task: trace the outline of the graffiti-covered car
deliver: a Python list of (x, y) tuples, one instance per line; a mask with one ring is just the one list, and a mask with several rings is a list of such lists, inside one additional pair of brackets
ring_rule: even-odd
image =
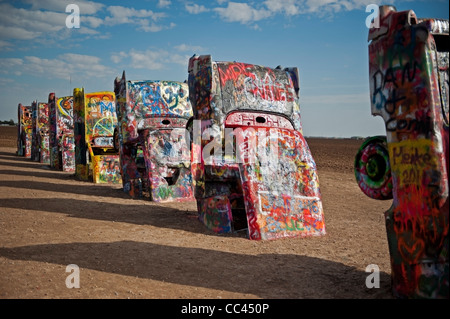
[(325, 236), (325, 225), (318, 177), (314, 160), (302, 132), (300, 117), (298, 68), (273, 68), (245, 63), (213, 61), (210, 55), (194, 56), (189, 61), (189, 92), (194, 114), (194, 120), (191, 127), (192, 149), (191, 159), (194, 193), (197, 203), (199, 218), (208, 228), (219, 234), (246, 230), (249, 240), (273, 239), (285, 237)]
[(50, 127), (49, 122), (49, 112), (48, 103), (34, 101), (32, 104), (32, 127), (33, 125), (31, 158), (33, 161), (37, 161), (44, 164), (50, 164), (49, 134)]
[(32, 121), (32, 108), (30, 104), (30, 106), (26, 106), (19, 103), (18, 108), (18, 119), (17, 154), (18, 156), (22, 156), (27, 158), (31, 158), (32, 132), (33, 134)]
[(186, 139), (186, 127), (188, 122), (192, 117), (192, 108), (190, 104), (187, 84), (182, 82), (153, 80), (137, 81), (127, 80), (124, 71), (121, 78), (117, 77), (114, 83), (118, 121), (118, 126), (115, 132), (116, 147), (120, 152), (121, 172), (124, 191), (134, 198), (148, 198), (153, 201), (176, 201), (193, 200), (192, 181), (190, 167), (190, 150), (189, 143)]
[(374, 199), (394, 199), (391, 208), (384, 213), (391, 264), (392, 289), (395, 296), (401, 298), (449, 298), (449, 242), (448, 238), (449, 224), (449, 183), (448, 179), (449, 161), (448, 139), (449, 127), (448, 99), (449, 95), (449, 20), (419, 19), (413, 10), (397, 12), (394, 6), (381, 6), (379, 13), (379, 28), (371, 28), (369, 32), (369, 63), (371, 114), (382, 117), (385, 123), (386, 135), (368, 138), (362, 145), (355, 158), (355, 173), (357, 181), (364, 193)]
[(114, 147), (113, 138), (114, 130), (117, 124), (117, 119), (115, 107), (115, 92), (105, 91), (85, 93), (83, 88), (74, 88), (73, 92), (74, 102), (74, 123), (75, 149), (75, 176), (79, 179), (96, 183), (105, 183), (116, 184), (121, 183), (121, 179), (119, 163), (119, 155)]
[(50, 167), (59, 170), (67, 172), (75, 172), (75, 145), (74, 136), (73, 113), (73, 96), (56, 97), (52, 92), (49, 96), (49, 101), (50, 137), (49, 141), (50, 147)]

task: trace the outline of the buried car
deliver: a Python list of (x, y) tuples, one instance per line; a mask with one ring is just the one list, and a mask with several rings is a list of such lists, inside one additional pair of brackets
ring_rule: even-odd
[(391, 262), (392, 293), (399, 298), (449, 298), (449, 235), (449, 184), (448, 180), (449, 160), (448, 140), (449, 130), (448, 96), (449, 84), (449, 49), (448, 45), (449, 25), (448, 20), (432, 19), (419, 19), (412, 10), (398, 12), (394, 6), (381, 6), (379, 12), (380, 27), (369, 29), (369, 64), (371, 107), (371, 114), (382, 117), (385, 123), (386, 136), (369, 137), (362, 145), (355, 158), (355, 175), (361, 190), (368, 196), (375, 199), (394, 199), (391, 208), (385, 212), (385, 222)]
[(189, 60), (189, 92), (194, 114), (194, 121), (190, 127), (192, 143), (191, 160), (194, 192), (200, 220), (210, 229), (218, 233), (225, 233), (246, 230), (249, 239), (255, 240), (325, 235), (325, 224), (316, 166), (306, 141), (303, 136), (300, 118), (298, 68), (272, 68), (240, 62), (214, 62), (210, 55), (194, 56)]
[(163, 81), (155, 80), (137, 81), (127, 80), (124, 71), (122, 77), (117, 77), (114, 83), (118, 121), (118, 125), (114, 132), (116, 149), (120, 152), (121, 171), (124, 191), (134, 198), (148, 198), (153, 201), (176, 201), (193, 200), (192, 182), (190, 167), (190, 151), (189, 144), (186, 140), (186, 126), (192, 115), (192, 109), (189, 99), (187, 83), (173, 81)]

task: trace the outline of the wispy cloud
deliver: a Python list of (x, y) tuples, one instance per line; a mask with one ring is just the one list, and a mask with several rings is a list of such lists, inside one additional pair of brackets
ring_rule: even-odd
[(57, 12), (65, 12), (66, 8), (68, 4), (76, 4), (80, 8), (80, 12), (84, 15), (93, 15), (97, 13), (104, 8), (104, 4), (92, 1), (82, 0), (72, 1), (74, 0), (38, 0), (40, 1), (32, 0), (24, 0), (24, 2), (31, 5), (31, 10), (38, 10), (42, 9)]
[[(163, 24), (159, 23), (160, 20), (166, 17), (166, 14), (162, 12), (155, 12), (151, 10), (139, 9), (131, 8), (120, 6), (109, 6), (107, 9), (110, 15), (105, 17), (104, 21), (105, 25), (112, 26), (122, 24), (127, 24), (136, 25), (138, 30), (146, 32), (158, 32), (166, 29), (170, 29), (175, 27), (176, 23)], [(160, 5), (166, 6), (170, 5), (170, 2), (160, 2)]]
[(97, 78), (110, 77), (114, 74), (111, 69), (103, 64), (102, 65), (101, 58), (94, 56), (70, 53), (62, 54), (53, 59), (47, 59), (34, 56), (26, 56), (23, 58), (0, 58), (0, 65), (1, 73), (9, 76), (14, 75), (43, 76), (50, 79), (67, 79), (69, 74), (78, 76), (81, 78)]
[(203, 5), (193, 4), (185, 4), (185, 8), (188, 13), (193, 14), (199, 14), (201, 13), (210, 11), (211, 10), (207, 8)]
[(9, 4), (5, 3), (0, 3), (0, 37), (3, 39), (14, 39), (27, 40), (36, 38), (46, 33), (58, 31), (66, 27), (65, 26), (66, 13), (62, 13), (46, 11), (34, 11), (21, 8), (16, 8)]
[(222, 19), (229, 22), (239, 22), (245, 24), (258, 21), (266, 18), (270, 17), (272, 13), (268, 10), (263, 8), (257, 9), (252, 7), (246, 3), (228, 2), (228, 6), (224, 8), (220, 7), (214, 9), (215, 13), (216, 11)]
[(151, 19), (152, 21), (156, 21), (166, 16), (164, 13), (157, 13), (151, 10), (139, 9), (130, 8), (122, 6), (109, 6), (107, 9), (111, 16), (107, 16), (104, 21), (106, 25), (114, 25), (121, 24), (134, 23), (138, 24), (144, 19)]
[[(161, 20), (167, 17), (166, 13), (123, 6), (108, 6), (94, 1), (80, 0), (75, 2), (79, 7), (81, 27), (71, 34), (66, 26), (66, 19), (71, 12), (66, 12), (66, 6), (75, 1), (71, 0), (42, 0), (38, 1), (30, 0), (22, 0), (23, 3), (28, 4), (28, 8), (14, 6), (14, 2), (10, 3), (0, 1), (0, 38), (4, 41), (9, 39), (15, 41), (30, 40), (43, 43), (51, 39), (61, 40), (67, 38), (68, 35), (74, 36), (79, 35), (87, 39), (94, 35), (101, 39), (103, 34), (108, 32), (108, 28), (124, 24), (135, 25), (137, 30), (145, 32), (156, 32), (173, 28), (177, 25), (172, 22), (162, 23)], [(165, 0), (159, 0), (157, 6), (161, 8), (167, 8), (171, 5), (171, 1)], [(5, 42), (3, 42), (0, 49), (5, 48)], [(10, 47), (13, 42), (8, 42)], [(97, 30), (102, 27), (101, 31)]]
[[(330, 16), (340, 12), (363, 9), (366, 5), (373, 3), (378, 4), (382, 1), (376, 0), (285, 0), (266, 0), (260, 3), (249, 2), (251, 3), (228, 1), (218, 1), (219, 5), (225, 4), (225, 7), (216, 7), (211, 10), (217, 13), (222, 20), (229, 22), (236, 22), (248, 25), (256, 29), (254, 23), (277, 15), (282, 15), (289, 17), (308, 14), (309, 15), (313, 14), (319, 17)], [(202, 6), (194, 5), (186, 5), (186, 10), (190, 13), (194, 14), (210, 10)], [(388, 2), (393, 2), (393, 0), (388, 0)]]
[(13, 46), (10, 42), (2, 40), (0, 40), (0, 51), (8, 51), (12, 50), (12, 46)]
[(174, 48), (179, 51), (184, 52), (190, 52), (188, 51), (194, 52), (198, 52), (203, 51), (206, 49), (201, 46), (198, 46), (186, 44), (181, 44), (174, 47)]
[(171, 5), (171, 1), (167, 0), (158, 0), (158, 7), (162, 8), (166, 8), (170, 6)]
[[(137, 69), (160, 70), (166, 68), (170, 64), (176, 64), (181, 65), (187, 68), (187, 65), (190, 55), (180, 54), (161, 49), (153, 50), (155, 49), (142, 50), (138, 50), (132, 49), (127, 52), (122, 51), (111, 54), (111, 59), (114, 63), (119, 64), (125, 65), (132, 68)], [(184, 51), (179, 49), (178, 49), (180, 51)]]

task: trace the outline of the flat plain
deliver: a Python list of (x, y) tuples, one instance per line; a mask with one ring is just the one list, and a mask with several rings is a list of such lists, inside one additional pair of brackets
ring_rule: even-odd
[[(0, 131), (0, 299), (337, 299), (393, 299), (390, 284), (390, 262), (383, 215), (393, 201), (378, 201), (369, 198), (360, 191), (353, 174), (353, 161), (362, 140), (348, 139), (306, 138), (317, 167), (325, 217), (326, 236), (311, 238), (284, 238), (267, 241), (248, 240), (245, 233), (217, 234), (207, 229), (198, 221), (195, 202), (156, 203), (143, 199), (133, 199), (122, 191), (121, 185), (95, 184), (76, 180), (71, 173), (52, 170), (48, 166), (16, 155), (16, 127), (1, 126)], [(377, 265), (380, 271), (380, 288), (368, 288), (365, 281), (371, 273), (366, 271), (368, 265)], [(69, 265), (78, 265), (80, 277), (80, 288), (67, 289), (66, 280), (71, 273)]]

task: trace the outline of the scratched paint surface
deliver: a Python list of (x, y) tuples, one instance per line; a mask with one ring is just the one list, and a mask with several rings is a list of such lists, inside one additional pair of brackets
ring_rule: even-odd
[(448, 181), (448, 133), (448, 52), (440, 52), (438, 36), (444, 36), (447, 42), (449, 29), (448, 21), (429, 19), (419, 20), (413, 11), (396, 12), (395, 9), (383, 11), (380, 28), (370, 31), (369, 37), (372, 41), (369, 47), (371, 102), (372, 114), (381, 116), (385, 120), (393, 186), (393, 205), (386, 215), (386, 225), (392, 269), (393, 291), (396, 296), (406, 298), (449, 298), (449, 287), (448, 232), (449, 228)]
[[(325, 227), (319, 187), (315, 164), (305, 140), (303, 139), (300, 117), (298, 75), (298, 68), (274, 69), (250, 64), (231, 62), (214, 62), (209, 55), (192, 57), (189, 62), (189, 91), (194, 113), (194, 119), (202, 121), (197, 129), (194, 122), (194, 132), (200, 129), (202, 139), (194, 137), (192, 148), (192, 168), (194, 192), (197, 202), (200, 220), (209, 228), (217, 232), (228, 232), (239, 229), (235, 224), (237, 219), (241, 218), (240, 212), (245, 210), (249, 239), (274, 239), (284, 237), (299, 237), (325, 235)], [(261, 136), (269, 132), (274, 134), (272, 141), (277, 145), (276, 150), (269, 148), (270, 139), (264, 140)], [(226, 149), (234, 143), (226, 140), (230, 133), (236, 137), (236, 145), (230, 147), (236, 152), (231, 156)], [(223, 157), (211, 156), (206, 161), (205, 154), (210, 154), (210, 150), (216, 151), (215, 146), (222, 151)], [(271, 165), (260, 165), (258, 161), (269, 157)], [(255, 141), (248, 145), (248, 139)], [(209, 134), (210, 138), (203, 138)]]
[(117, 78), (114, 84), (117, 101), (117, 107), (121, 168), (124, 191), (133, 197), (148, 197), (154, 201), (172, 201), (193, 200), (193, 193), (191, 185), (190, 158), (190, 151), (185, 139), (185, 128), (188, 120), (192, 115), (192, 109), (189, 101), (188, 86), (183, 83), (171, 81), (127, 81), (124, 72), (121, 78)]
[(158, 124), (151, 119), (158, 118), (174, 118), (189, 119), (192, 115), (192, 109), (189, 100), (188, 88), (186, 84), (180, 82), (170, 81), (134, 81), (126, 80), (124, 73), (121, 80), (115, 82), (115, 92), (118, 97), (118, 101), (117, 112), (121, 130), (121, 137), (124, 143), (137, 141), (139, 138), (138, 130), (157, 126), (165, 127), (160, 123)]
[(184, 139), (185, 130), (181, 128), (175, 128), (168, 130), (145, 130), (141, 133), (143, 149), (143, 155), (146, 166), (146, 172), (151, 194), (151, 199), (154, 201), (193, 200), (193, 196), (190, 167), (190, 151)]
[(31, 158), (31, 150), (33, 129), (32, 110), (32, 106), (25, 106), (19, 103), (18, 108), (18, 155), (23, 156), (27, 158)]
[(298, 72), (296, 68), (292, 68), (284, 70), (278, 69), (273, 69), (256, 65), (233, 62), (216, 62), (211, 60), (211, 55), (192, 57), (189, 63), (189, 91), (191, 95), (191, 100), (196, 100), (193, 110), (196, 119), (209, 120), (219, 125), (223, 124), (228, 113), (234, 110), (275, 112), (284, 115), (290, 119), (297, 130), (301, 131), (300, 111), (298, 99)]
[(91, 180), (95, 183), (122, 183), (119, 164), (119, 154), (114, 150), (113, 141), (114, 128), (117, 126), (117, 120), (115, 104), (115, 96), (114, 92), (105, 91), (99, 92), (85, 93), (83, 88), (74, 88), (74, 126), (75, 154), (75, 175), (82, 180)]
[[(292, 130), (269, 128), (259, 128), (255, 130), (251, 128), (243, 128), (238, 135), (238, 141), (241, 157), (240, 173), (249, 223), (249, 236), (253, 239), (272, 239), (284, 237), (294, 237), (319, 236), (325, 234), (325, 228), (322, 204), (315, 164), (305, 140), (299, 132)], [(256, 142), (262, 138), (264, 142)]]

